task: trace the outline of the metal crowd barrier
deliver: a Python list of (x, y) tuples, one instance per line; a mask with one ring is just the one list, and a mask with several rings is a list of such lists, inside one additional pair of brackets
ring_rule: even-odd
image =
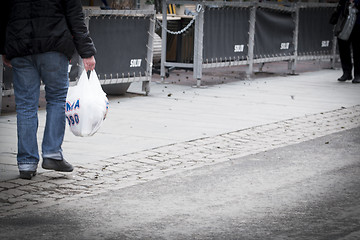
[[(289, 61), (289, 73), (295, 73), (297, 61), (315, 59), (329, 59), (334, 67), (336, 55), (336, 39), (333, 35), (333, 27), (328, 23), (331, 13), (335, 10), (336, 4), (320, 3), (287, 3), (283, 5), (276, 3), (240, 2), (206, 2), (171, 0), (163, 1), (163, 10), (169, 3), (182, 4), (196, 4), (198, 10), (195, 15), (194, 52), (193, 63), (170, 62), (165, 60), (166, 54), (166, 37), (162, 37), (162, 50), (161, 77), (164, 81), (166, 67), (192, 68), (194, 79), (197, 79), (197, 86), (201, 86), (202, 69), (209, 68), (242, 65), (248, 65), (248, 76), (253, 75), (253, 64), (280, 61)], [(163, 11), (162, 36), (166, 36), (166, 11)]]
[(153, 54), (153, 47), (155, 24), (155, 10), (88, 10), (84, 12), (88, 20), (89, 31), (97, 49), (96, 60), (97, 58), (96, 70), (105, 91), (111, 91), (111, 88), (120, 83), (143, 82), (142, 90), (147, 94), (150, 92), (149, 82), (151, 82)]
[[(97, 49), (96, 62), (96, 71), (103, 88), (109, 94), (117, 93), (116, 91), (126, 91), (131, 82), (142, 82), (142, 89), (147, 95), (150, 90), (150, 84), (152, 72), (153, 47), (155, 23), (155, 10), (101, 10), (85, 9), (84, 11), (87, 26)], [(0, 59), (0, 90), (1, 96), (13, 95), (12, 79), (11, 68), (5, 67)], [(69, 72), (70, 85), (75, 85), (83, 69), (82, 62), (79, 56), (76, 52), (70, 61)], [(1, 110), (2, 97), (0, 99), (0, 114)]]

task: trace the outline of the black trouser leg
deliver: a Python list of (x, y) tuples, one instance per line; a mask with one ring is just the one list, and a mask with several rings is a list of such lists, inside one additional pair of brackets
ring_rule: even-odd
[(350, 40), (346, 41), (342, 40), (338, 38), (338, 42), (340, 58), (341, 62), (342, 68), (344, 75), (346, 74), (350, 74), (351, 76), (352, 70), (351, 51), (351, 44)]

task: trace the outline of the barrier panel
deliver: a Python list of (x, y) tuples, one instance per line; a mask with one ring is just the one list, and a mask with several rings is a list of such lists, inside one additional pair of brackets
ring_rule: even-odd
[(331, 55), (333, 50), (333, 26), (328, 23), (330, 17), (334, 10), (333, 8), (327, 7), (312, 7), (303, 7), (299, 9), (299, 20), (298, 43), (298, 47), (297, 52), (298, 56), (309, 56), (324, 55)]
[(93, 40), (97, 50), (96, 59), (97, 57), (96, 71), (100, 78), (101, 79), (118, 78), (122, 78), (123, 81), (127, 81), (127, 78), (141, 77), (147, 75), (147, 54), (148, 34), (150, 25), (149, 22), (149, 18), (125, 17), (106, 16), (104, 17), (90, 17), (89, 26), (90, 35)]
[(208, 63), (221, 62), (231, 60), (246, 60), (248, 53), (248, 44), (249, 39), (248, 34), (243, 34), (249, 31), (249, 20), (250, 11), (248, 8), (236, 7), (227, 7), (221, 8), (208, 6), (205, 10), (204, 15), (204, 26), (203, 55), (204, 63)]
[(100, 81), (105, 92), (109, 94), (120, 94), (125, 93), (131, 82), (143, 82), (142, 90), (148, 95), (150, 88), (149, 84), (151, 80), (152, 70), (153, 48), (155, 25), (155, 11), (151, 10), (86, 10), (85, 14), (88, 20), (88, 25), (89, 31), (97, 49), (96, 60), (97, 58), (96, 70)]
[[(192, 68), (194, 72), (193, 76), (197, 81), (197, 86), (201, 86), (202, 68), (208, 68), (242, 65), (248, 65), (247, 75), (251, 76), (253, 72), (253, 64), (280, 61), (289, 61), (289, 73), (295, 73), (297, 61), (309, 59), (331, 59), (333, 68), (337, 57), (336, 50), (336, 39), (333, 35), (333, 26), (328, 23), (331, 13), (336, 9), (336, 4), (320, 3), (285, 3), (287, 4), (248, 2), (220, 2), (206, 1), (200, 2), (192, 1), (168, 0), (163, 2), (163, 27), (162, 35), (166, 37), (166, 12), (164, 13), (165, 6), (169, 3), (182, 4), (197, 4), (195, 16), (195, 25), (194, 54), (193, 63), (166, 62), (164, 57), (166, 53), (162, 53), (161, 72), (161, 80), (165, 80), (165, 67)], [(162, 49), (166, 48), (166, 41), (162, 41)]]
[[(153, 45), (155, 22), (155, 11), (151, 10), (89, 10), (85, 9), (84, 12), (87, 25), (91, 36), (97, 49), (96, 60), (96, 71), (103, 88), (108, 94), (120, 94), (126, 92), (131, 82), (142, 82), (142, 91), (148, 94), (150, 90), (149, 84), (151, 80), (152, 70)], [(1, 96), (11, 95), (13, 94), (11, 69), (3, 66), (1, 61), (0, 73), (1, 77)], [(83, 69), (82, 62), (78, 54), (76, 52), (71, 60), (69, 67), (69, 75), (70, 85), (75, 85)]]
[(287, 11), (278, 9), (274, 9), (259, 7), (256, 12), (255, 34), (254, 47), (254, 59), (264, 59), (272, 57), (287, 56), (291, 56), (294, 51), (293, 35), (295, 30), (295, 23), (292, 16), (292, 11)]

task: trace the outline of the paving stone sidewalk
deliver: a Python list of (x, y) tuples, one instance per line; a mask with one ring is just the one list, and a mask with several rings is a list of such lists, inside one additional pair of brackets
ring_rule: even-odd
[(214, 137), (206, 137), (150, 149), (101, 160), (94, 164), (84, 166), (75, 166), (76, 170), (72, 174), (60, 173), (52, 171), (40, 173), (31, 180), (16, 179), (0, 182), (0, 212), (1, 216), (13, 215), (31, 208), (43, 208), (63, 202), (71, 201), (100, 194), (108, 191), (115, 190), (176, 174), (196, 168), (233, 160), (249, 155), (306, 141), (360, 126), (360, 104), (352, 107), (300, 117), (221, 134)]

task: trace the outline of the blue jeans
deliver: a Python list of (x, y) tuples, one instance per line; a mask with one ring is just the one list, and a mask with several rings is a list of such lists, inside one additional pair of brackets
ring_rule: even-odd
[(14, 58), (10, 61), (13, 67), (13, 79), (17, 116), (18, 153), (17, 156), (18, 167), (20, 171), (36, 171), (39, 160), (39, 153), (37, 141), (38, 117), (38, 110), (40, 90), (41, 79), (45, 85), (46, 111), (46, 122), (42, 145), (42, 154), (43, 158), (51, 158), (59, 160), (63, 159), (61, 146), (63, 141), (65, 130), (65, 106), (67, 93), (69, 84), (68, 79), (68, 59), (64, 54), (56, 52), (45, 53)]

